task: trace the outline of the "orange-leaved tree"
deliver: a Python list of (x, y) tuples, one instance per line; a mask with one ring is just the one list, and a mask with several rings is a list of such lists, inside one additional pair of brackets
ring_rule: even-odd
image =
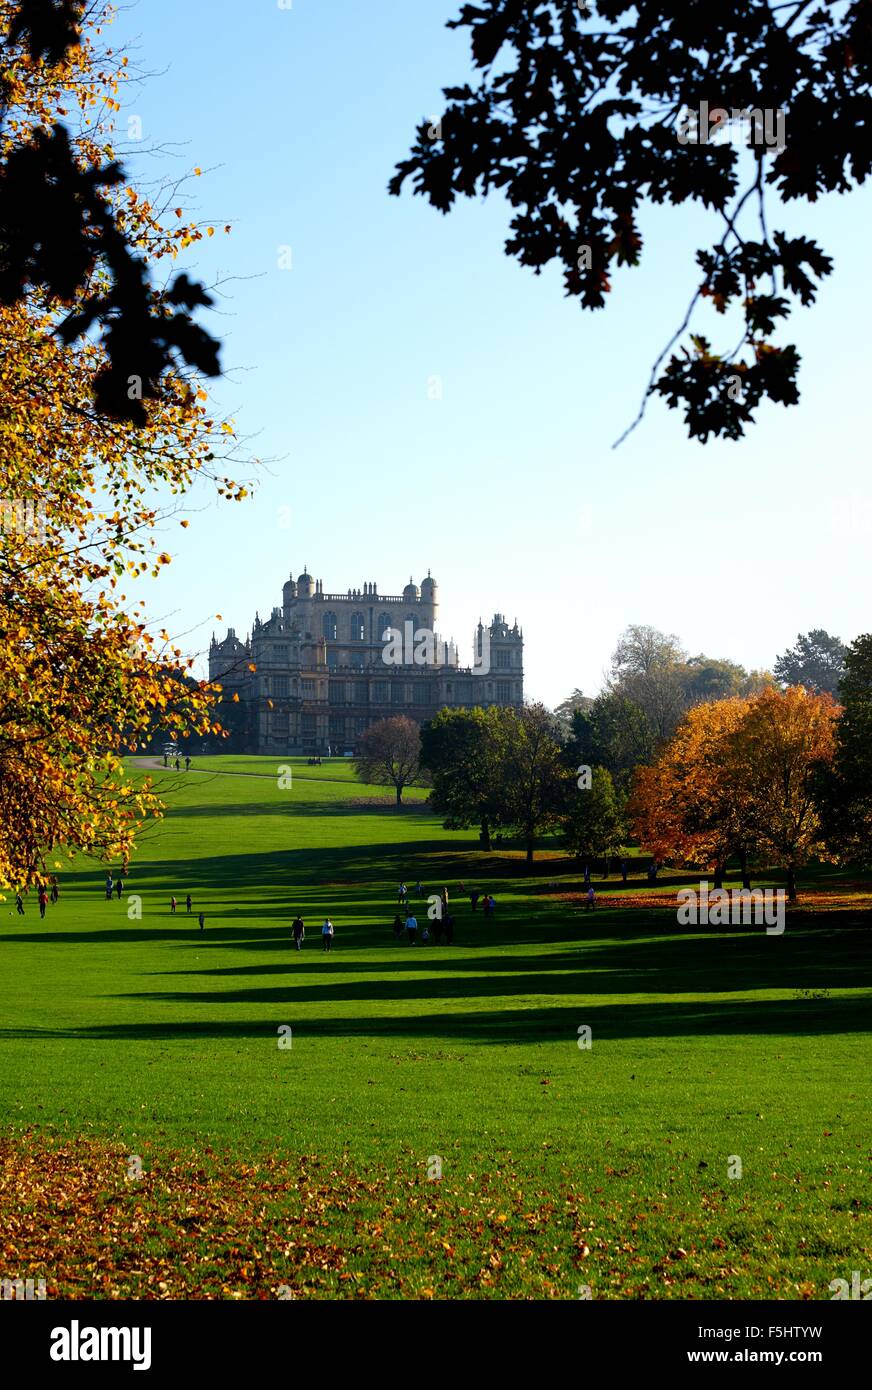
[(716, 885), (721, 883), (727, 858), (739, 854), (744, 885), (749, 886), (748, 861), (752, 855), (786, 870), (789, 897), (796, 900), (796, 869), (813, 855), (825, 853), (814, 791), (816, 771), (833, 758), (835, 724), (840, 710), (831, 696), (793, 687), (783, 691), (768, 686), (749, 698), (709, 702), (692, 708), (653, 766), (638, 770), (629, 807), (636, 835), (656, 856), (714, 868)]
[[(0, 887), (26, 887), (43, 881), (75, 849), (124, 860), (145, 820), (162, 812), (152, 781), (127, 771), (122, 754), (139, 749), (156, 724), (171, 733), (217, 729), (210, 711), (216, 691), (185, 678), (189, 665), (167, 635), (150, 631), (143, 604), (127, 591), (139, 576), (156, 575), (171, 558), (153, 532), (169, 523), (166, 494), (177, 500), (200, 478), (211, 481), (225, 498), (241, 499), (247, 490), (219, 473), (238, 448), (231, 423), (213, 418), (200, 382), (185, 370), (164, 372), (153, 397), (143, 394), (144, 425), (111, 418), (94, 406), (94, 381), (107, 361), (105, 348), (86, 336), (65, 347), (55, 332), (85, 294), (98, 293), (105, 270), (96, 265), (87, 284), (62, 301), (33, 286), (14, 302), (0, 305)], [(109, 7), (97, 2), (88, 7), (88, 29), (59, 62), (51, 63), (8, 45), (2, 149), (33, 131), (48, 129), (59, 114), (75, 125), (72, 147), (83, 174), (112, 158), (110, 125), (127, 59), (102, 45)], [(120, 225), (149, 264), (169, 260), (209, 230), (192, 226), (125, 185), (109, 190)], [(0, 0), (0, 32), (8, 35), (14, 4)], [(132, 359), (129, 390), (138, 398), (144, 383)], [(152, 294), (155, 313), (174, 313), (157, 288)]]
[(786, 869), (788, 898), (796, 901), (796, 871), (812, 857), (829, 858), (816, 799), (816, 774), (831, 763), (835, 752), (835, 732), (841, 709), (830, 694), (795, 686), (782, 690), (768, 687), (749, 701), (749, 709), (735, 737), (737, 752), (747, 767), (752, 783), (754, 833), (759, 853), (771, 863)]
[(658, 859), (669, 859), (713, 869), (717, 887), (721, 884), (727, 859), (737, 851), (743, 858), (743, 878), (747, 877), (747, 855), (752, 839), (749, 788), (733, 739), (748, 710), (750, 700), (737, 697), (699, 704), (690, 709), (654, 764), (637, 770), (628, 807), (638, 839)]

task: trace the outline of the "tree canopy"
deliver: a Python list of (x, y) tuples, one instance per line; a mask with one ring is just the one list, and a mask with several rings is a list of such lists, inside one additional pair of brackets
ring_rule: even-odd
[[(797, 305), (812, 305), (833, 261), (813, 239), (773, 227), (771, 202), (815, 201), (826, 192), (846, 193), (867, 179), (872, 165), (872, 37), (867, 0), (838, 3), (749, 1), (726, 7), (699, 0), (664, 6), (657, 0), (596, 0), (581, 5), (555, 0), (480, 0), (464, 4), (448, 27), (467, 31), (478, 81), (443, 88), (447, 107), (437, 122), (422, 120), (410, 156), (400, 162), (388, 187), (397, 195), (407, 181), (438, 210), (447, 214), (459, 196), (502, 194), (513, 211), (505, 251), (538, 275), (552, 261), (561, 269), (564, 293), (586, 310), (604, 307), (617, 269), (639, 266), (644, 248), (642, 216), (646, 203), (698, 204), (716, 214), (718, 231), (711, 245), (697, 249), (690, 304), (653, 368), (644, 397), (659, 393), (670, 408), (681, 408), (690, 437), (740, 439), (764, 399), (787, 406), (799, 401), (797, 346), (778, 339), (777, 331)], [(673, 351), (703, 301), (724, 321), (718, 349), (699, 331)], [(719, 139), (731, 127), (737, 139)]]

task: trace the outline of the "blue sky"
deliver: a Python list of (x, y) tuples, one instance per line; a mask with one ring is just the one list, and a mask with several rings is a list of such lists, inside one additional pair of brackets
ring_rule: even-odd
[[(799, 408), (765, 407), (744, 443), (688, 442), (680, 416), (653, 401), (643, 423), (617, 452), (610, 447), (636, 413), (653, 361), (680, 322), (694, 287), (693, 251), (717, 237), (716, 220), (696, 209), (649, 208), (642, 267), (617, 273), (608, 309), (591, 315), (564, 298), (557, 272), (535, 276), (502, 253), (509, 215), (499, 198), (462, 203), (446, 218), (409, 193), (391, 199), (385, 189), (395, 163), (407, 154), (417, 122), (442, 110), (441, 88), (469, 76), (467, 39), (444, 27), (458, 0), (295, 0), (289, 9), (269, 0), (143, 0), (120, 15), (112, 35), (151, 76), (127, 96), (121, 120), (140, 115), (144, 141), (126, 165), (134, 179), (178, 176), (200, 165), (178, 198), (188, 213), (234, 230), (199, 245), (186, 268), (222, 284), (220, 310), (202, 320), (223, 341), (226, 375), (213, 392), (265, 463), (253, 499), (232, 507), (193, 497), (188, 531), (171, 525), (162, 539), (175, 559), (149, 594), (150, 608), (197, 653), (228, 623), (242, 633), (280, 601), (282, 582), (307, 566), (332, 591), (374, 580), (388, 594), (431, 571), (440, 583), (441, 629), (469, 657), (473, 624), (499, 610), (525, 627), (526, 693), (554, 704), (577, 686), (595, 693), (620, 632), (633, 621), (678, 634), (688, 649), (764, 668), (802, 631), (821, 626), (847, 640), (868, 629), (868, 564), (872, 526), (865, 335), (872, 297), (868, 267), (869, 191), (789, 209), (770, 203), (770, 227), (815, 236), (837, 263), (816, 307), (793, 314), (789, 331), (802, 356)], [(703, 314), (695, 323), (724, 343), (717, 324)], [(279, 268), (283, 247), (291, 247), (292, 269)], [(431, 399), (433, 377), (441, 378), (442, 399)]]

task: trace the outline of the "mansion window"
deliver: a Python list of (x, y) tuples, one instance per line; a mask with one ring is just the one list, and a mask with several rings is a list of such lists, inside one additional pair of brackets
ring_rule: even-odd
[(311, 698), (315, 696), (315, 681), (310, 679), (303, 679), (301, 682), (301, 692), (303, 697)]
[(367, 725), (367, 718), (359, 717), (354, 720), (355, 733), (359, 735), (365, 732)]
[(512, 686), (511, 682), (498, 681), (496, 684), (496, 699), (502, 703), (510, 703), (512, 699)]
[(512, 654), (511, 651), (504, 649), (498, 649), (496, 652), (496, 667), (504, 669), (510, 667), (512, 663), (511, 658)]
[(405, 703), (405, 690), (404, 685), (400, 682), (394, 682), (391, 686), (391, 703), (394, 705), (401, 705)]
[(332, 705), (346, 704), (346, 686), (343, 681), (333, 680), (328, 683), (328, 702)]
[(351, 615), (350, 626), (350, 639), (355, 642), (364, 640), (365, 634), (365, 629), (364, 614), (357, 612)]
[(289, 676), (280, 676), (272, 677), (272, 691), (273, 695), (279, 698), (288, 698), (289, 694)]
[(309, 734), (314, 734), (316, 730), (316, 716), (313, 714), (302, 714), (302, 732), (304, 735)]
[(355, 681), (354, 686), (354, 702), (358, 704), (364, 704), (368, 703), (368, 690), (366, 682)]
[(391, 615), (387, 613), (382, 613), (378, 618), (377, 637), (379, 641), (383, 641), (387, 640), (385, 637), (386, 632), (394, 626)]
[(334, 649), (329, 649), (327, 653), (327, 663), (328, 669), (335, 669), (339, 663), (339, 653)]
[(272, 659), (279, 663), (287, 663), (289, 656), (289, 648), (285, 645), (280, 644), (272, 647)]
[(386, 704), (389, 700), (389, 682), (379, 681), (374, 683), (373, 688), (373, 702), (379, 704)]
[(413, 687), (413, 703), (417, 705), (425, 705), (431, 703), (432, 699), (430, 682), (416, 682)]
[(323, 635), (328, 641), (336, 641), (338, 634), (338, 624), (335, 612), (329, 611), (324, 614), (322, 627)]
[(344, 733), (344, 725), (345, 721), (343, 716), (331, 715), (329, 718), (329, 733), (332, 740), (341, 739)]

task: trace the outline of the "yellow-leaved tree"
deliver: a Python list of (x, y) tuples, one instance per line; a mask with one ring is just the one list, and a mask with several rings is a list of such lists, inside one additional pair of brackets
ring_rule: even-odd
[[(143, 396), (144, 422), (140, 427), (100, 412), (94, 405), (94, 381), (107, 361), (105, 347), (89, 335), (65, 347), (55, 332), (85, 294), (94, 295), (108, 271), (96, 260), (85, 283), (64, 302), (31, 285), (15, 302), (0, 304), (0, 887), (26, 888), (44, 882), (75, 850), (126, 860), (143, 823), (162, 812), (152, 780), (124, 767), (124, 754), (139, 750), (157, 727), (172, 733), (219, 731), (211, 711), (217, 691), (194, 679), (166, 632), (151, 632), (142, 602), (127, 592), (138, 576), (155, 574), (171, 559), (153, 535), (158, 522), (188, 525), (177, 516), (181, 496), (201, 477), (226, 497), (240, 501), (247, 489), (220, 474), (238, 448), (231, 424), (213, 417), (201, 383), (185, 368), (163, 372), (153, 397)], [(80, 41), (57, 63), (35, 58), (8, 40), (15, 3), (0, 0), (0, 36), (6, 37), (2, 153), (65, 118), (80, 170), (96, 170), (112, 158), (111, 125), (128, 60), (104, 44), (110, 6), (90, 4)], [(119, 227), (147, 265), (159, 265), (208, 232), (170, 213), (171, 229), (153, 203), (124, 182), (107, 191)], [(156, 288), (151, 292), (154, 311), (171, 316), (173, 308)], [(131, 361), (130, 390), (139, 392), (136, 364)]]

